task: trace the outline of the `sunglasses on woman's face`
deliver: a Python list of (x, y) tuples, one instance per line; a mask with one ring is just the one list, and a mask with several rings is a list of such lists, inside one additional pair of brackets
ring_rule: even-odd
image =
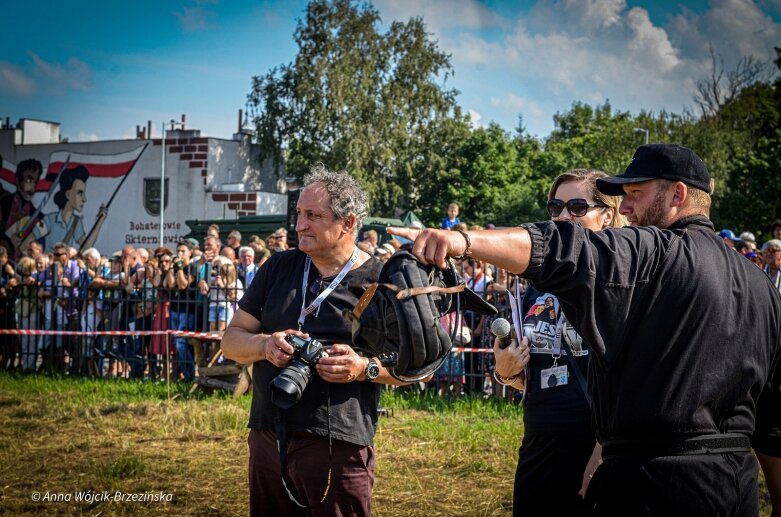
[(548, 212), (551, 217), (557, 217), (561, 214), (565, 207), (570, 215), (574, 217), (580, 217), (585, 216), (589, 209), (595, 207), (601, 207), (605, 209), (606, 205), (598, 203), (590, 203), (584, 199), (580, 198), (571, 199), (565, 202), (559, 199), (549, 199), (546, 206)]

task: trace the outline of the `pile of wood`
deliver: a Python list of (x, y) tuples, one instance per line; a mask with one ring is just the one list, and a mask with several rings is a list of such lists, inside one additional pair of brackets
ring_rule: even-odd
[(225, 364), (215, 365), (222, 355), (221, 349), (219, 350), (210, 361), (208, 366), (198, 367), (194, 381), (189, 393), (192, 393), (200, 386), (213, 389), (219, 389), (231, 391), (236, 399), (248, 391), (251, 385), (251, 365), (243, 365), (229, 361)]

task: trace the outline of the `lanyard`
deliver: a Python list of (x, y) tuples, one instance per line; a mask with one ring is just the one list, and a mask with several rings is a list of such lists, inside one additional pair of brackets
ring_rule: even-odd
[(566, 319), (562, 310), (559, 310), (559, 315), (556, 327), (556, 331), (553, 344), (552, 354), (556, 360), (560, 357), (561, 353), (562, 341), (562, 337), (564, 329), (566, 323)]
[(302, 329), (306, 316), (318, 310), (323, 301), (329, 296), (357, 261), (359, 254), (359, 248), (356, 246), (351, 257), (331, 283), (317, 297), (309, 306), (305, 306), (306, 300), (306, 295), (308, 284), (308, 279), (311, 263), (311, 258), (307, 256), (304, 270), (302, 286), (302, 306), (298, 321), (298, 330)]

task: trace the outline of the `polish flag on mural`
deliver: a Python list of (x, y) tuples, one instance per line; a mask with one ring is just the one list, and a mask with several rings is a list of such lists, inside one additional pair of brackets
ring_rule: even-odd
[(14, 191), (16, 181), (15, 177), (16, 165), (4, 159), (0, 159), (0, 191), (4, 189)]
[[(125, 176), (129, 173), (147, 145), (143, 145), (123, 153), (108, 155), (86, 154), (62, 150), (53, 152), (50, 156), (48, 166), (45, 166), (45, 172), (36, 185), (36, 192), (47, 192), (67, 161), (67, 169), (73, 169), (80, 165), (87, 169), (91, 178), (117, 178)], [(15, 177), (16, 165), (3, 159), (0, 171), (0, 181), (4, 182), (13, 188), (7, 190), (15, 190)]]

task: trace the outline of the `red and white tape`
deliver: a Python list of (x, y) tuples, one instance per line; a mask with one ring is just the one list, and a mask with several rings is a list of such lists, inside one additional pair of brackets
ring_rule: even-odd
[[(174, 337), (178, 337), (193, 338), (218, 341), (222, 339), (222, 332), (200, 332), (168, 330), (148, 331), (77, 331), (55, 330), (9, 329), (0, 329), (0, 335), (51, 335), (74, 336), (112, 336), (116, 337), (129, 336), (144, 336), (167, 335)], [(489, 348), (477, 348), (455, 347), (450, 350), (456, 352), (483, 353), (493, 353), (493, 349)]]
[(127, 336), (142, 336), (169, 335), (175, 337), (181, 337), (196, 338), (210, 340), (222, 340), (222, 332), (198, 332), (167, 330), (149, 331), (77, 331), (55, 330), (8, 329), (0, 329), (0, 335), (51, 335), (74, 336), (112, 336), (116, 337)]

